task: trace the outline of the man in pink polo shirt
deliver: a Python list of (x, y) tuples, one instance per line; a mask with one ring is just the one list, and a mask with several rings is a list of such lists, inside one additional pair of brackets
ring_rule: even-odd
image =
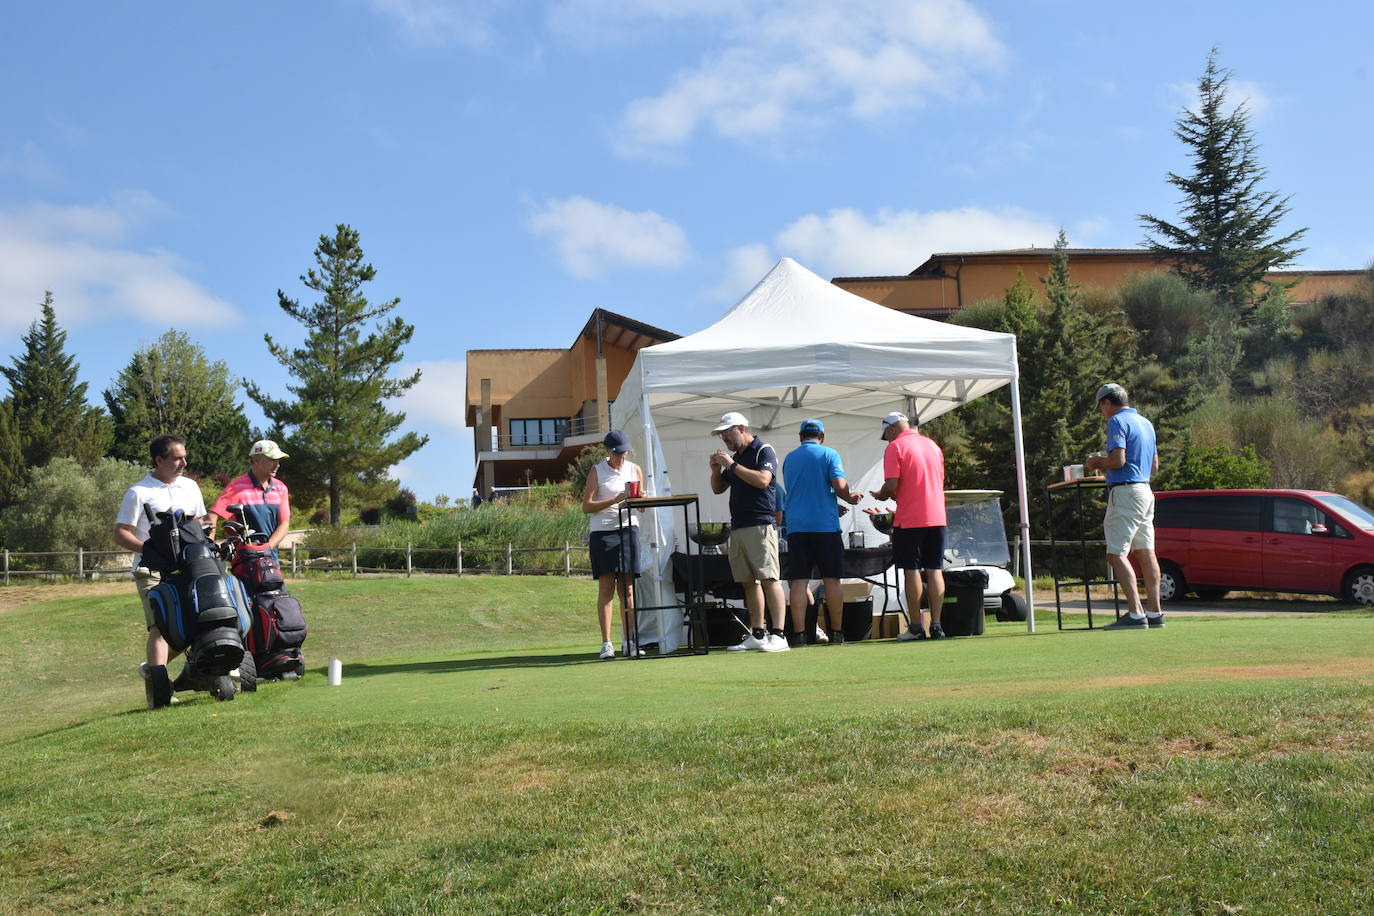
[(242, 505), (248, 524), (253, 530), (268, 536), (267, 546), (275, 550), (288, 533), (291, 514), (288, 489), (276, 476), (282, 459), (289, 457), (273, 440), (259, 440), (250, 447), (250, 472), (229, 482), (209, 510), (210, 514), (220, 519), (239, 521), (227, 508), (231, 505)]
[[(943, 454), (938, 444), (919, 433), (904, 414), (892, 411), (883, 419), (882, 438), (888, 442), (883, 458), (885, 482), (881, 488), (870, 493), (877, 500), (896, 499), (892, 540), (895, 566), (903, 571), (910, 618), (909, 628), (897, 637), (903, 641), (945, 638), (940, 620), (945, 588), (942, 572), (946, 537)], [(931, 619), (929, 633), (925, 630), (920, 607), (923, 588), (920, 571), (926, 572)]]

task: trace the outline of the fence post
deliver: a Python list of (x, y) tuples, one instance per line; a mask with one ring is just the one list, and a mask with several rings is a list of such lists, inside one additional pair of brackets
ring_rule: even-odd
[(461, 540), (457, 540), (456, 546), (457, 574), (460, 578), (463, 574), (463, 550)]
[(298, 574), (297, 551), (297, 546), (293, 543), (290, 549), (292, 577), (296, 577)]
[(10, 553), (8, 549), (3, 550), (3, 567), (4, 585), (8, 586), (10, 583)]
[(564, 551), (564, 557), (565, 577), (571, 577), (570, 554), (570, 544), (565, 538)]
[(406, 576), (411, 577), (413, 568), (412, 561), (412, 543), (407, 540), (406, 551)]
[(78, 545), (76, 553), (76, 577), (78, 581), (83, 581), (85, 577), (84, 574), (84, 549)]
[(507, 554), (507, 568), (506, 572), (508, 576), (513, 575), (513, 544), (508, 541)]
[(358, 574), (357, 553), (357, 545), (355, 541), (351, 548), (351, 554), (352, 576), (356, 578)]

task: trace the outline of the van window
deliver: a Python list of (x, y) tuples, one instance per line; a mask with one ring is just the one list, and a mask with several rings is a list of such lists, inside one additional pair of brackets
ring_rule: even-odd
[(1156, 527), (1180, 527), (1202, 529), (1261, 531), (1262, 499), (1259, 495), (1237, 494), (1210, 494), (1194, 496), (1162, 499), (1156, 503)]
[(1316, 506), (1303, 500), (1285, 497), (1275, 497), (1272, 501), (1272, 507), (1270, 517), (1270, 530), (1276, 533), (1303, 534), (1312, 534), (1314, 525), (1326, 526), (1328, 536), (1349, 537), (1348, 532), (1327, 513)]
[(1344, 496), (1330, 494), (1320, 497), (1321, 501), (1336, 511), (1341, 513), (1358, 527), (1365, 530), (1374, 529), (1374, 513), (1364, 506)]

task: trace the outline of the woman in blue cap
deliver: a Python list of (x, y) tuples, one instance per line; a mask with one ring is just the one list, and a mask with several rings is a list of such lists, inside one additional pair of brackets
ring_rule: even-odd
[[(611, 639), (612, 601), (614, 594), (619, 591), (624, 638), (624, 655), (629, 658), (642, 653), (630, 637), (634, 632), (632, 579), (638, 569), (638, 520), (635, 513), (622, 513), (618, 505), (632, 496), (631, 485), (642, 489), (643, 475), (639, 466), (628, 460), (629, 438), (621, 430), (611, 430), (602, 441), (608, 452), (606, 460), (595, 464), (588, 475), (582, 498), (582, 510), (591, 516), (589, 550), (593, 576), (598, 582), (597, 605), (602, 638), (600, 657), (604, 661), (614, 658), (614, 647)], [(622, 529), (622, 519), (628, 515), (628, 525)]]

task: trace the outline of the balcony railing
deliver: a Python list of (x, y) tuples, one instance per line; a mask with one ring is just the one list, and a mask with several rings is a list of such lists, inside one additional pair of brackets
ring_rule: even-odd
[(494, 450), (499, 451), (550, 449), (558, 449), (563, 447), (569, 438), (600, 433), (598, 419), (594, 416), (589, 417), (577, 417), (556, 421), (553, 430), (543, 429), (521, 433), (498, 435), (494, 437)]

